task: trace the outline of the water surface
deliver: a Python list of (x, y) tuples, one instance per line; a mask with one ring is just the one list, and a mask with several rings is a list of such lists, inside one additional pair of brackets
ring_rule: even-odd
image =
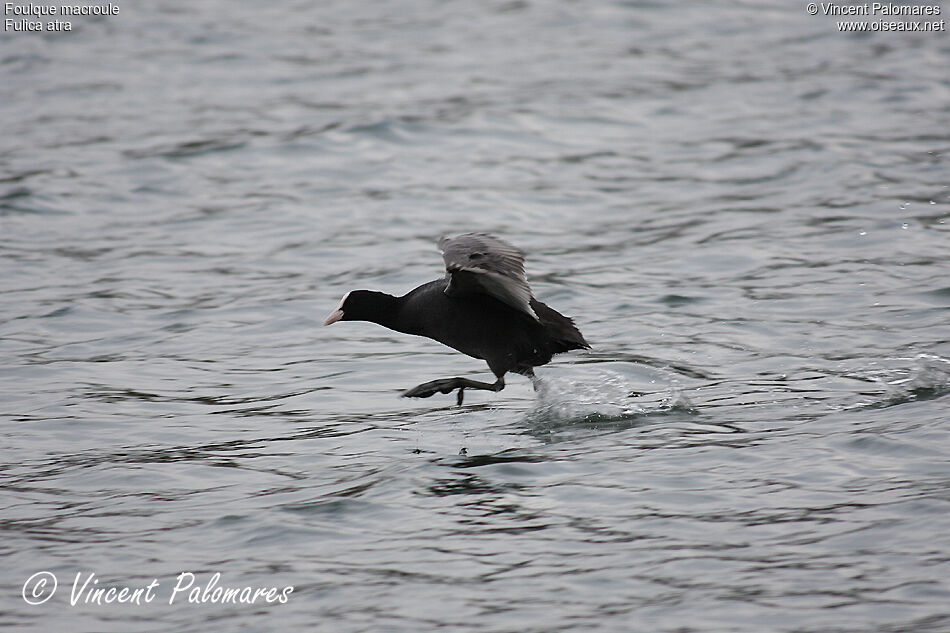
[[(70, 35), (4, 34), (0, 41), (0, 268), (0, 405), (3, 453), (1, 624), (7, 630), (186, 631), (320, 630), (331, 631), (950, 631), (950, 224), (948, 40), (945, 33), (846, 34), (794, 3), (504, 2), (412, 2), (121, 4), (120, 16), (79, 21)], [(474, 230), (497, 233), (528, 252), (527, 273), (538, 297), (575, 319), (594, 349), (565, 355), (540, 371), (541, 389), (514, 375), (503, 392), (410, 401), (400, 391), (444, 375), (488, 378), (484, 365), (431, 342), (360, 323), (319, 324), (347, 290), (360, 287), (400, 293), (441, 275), (437, 237)], [(179, 573), (192, 572), (201, 588), (219, 571), (221, 586), (295, 588), (285, 604), (167, 603)], [(151, 605), (69, 603), (73, 578), (91, 571), (105, 587), (160, 585)], [(45, 569), (61, 582), (50, 601), (31, 607), (19, 595), (27, 578)]]

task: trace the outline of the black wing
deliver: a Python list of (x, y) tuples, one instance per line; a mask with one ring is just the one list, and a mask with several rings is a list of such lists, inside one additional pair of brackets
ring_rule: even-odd
[(438, 242), (448, 274), (448, 282), (444, 292), (450, 296), (461, 296), (477, 293), (487, 294), (524, 313), (538, 321), (538, 317), (530, 304), (533, 296), (524, 272), (524, 253), (505, 241), (490, 235), (481, 233), (471, 233), (452, 238), (443, 237)]

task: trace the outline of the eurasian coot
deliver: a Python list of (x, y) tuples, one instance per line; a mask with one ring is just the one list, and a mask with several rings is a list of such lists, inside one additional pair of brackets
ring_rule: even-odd
[(533, 297), (524, 273), (524, 253), (505, 241), (484, 233), (471, 233), (452, 238), (442, 238), (439, 242), (447, 272), (445, 277), (422, 285), (400, 297), (370, 290), (353, 290), (344, 296), (339, 307), (328, 316), (324, 325), (350, 320), (370, 321), (399, 332), (428, 337), (475, 358), (484, 359), (497, 379), (493, 384), (460, 377), (439, 379), (421, 384), (403, 393), (406, 397), (428, 397), (438, 392), (445, 393), (458, 389), (457, 403), (461, 406), (465, 388), (499, 391), (505, 387), (504, 375), (511, 371), (533, 378), (533, 367), (548, 363), (554, 354), (590, 347), (572, 321)]

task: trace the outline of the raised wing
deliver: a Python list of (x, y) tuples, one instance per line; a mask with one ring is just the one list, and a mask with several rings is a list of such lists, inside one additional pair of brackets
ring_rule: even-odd
[(448, 282), (444, 292), (449, 296), (462, 296), (479, 293), (487, 294), (524, 313), (538, 321), (538, 317), (529, 304), (533, 297), (524, 272), (524, 253), (507, 242), (485, 233), (471, 233), (452, 238), (443, 237), (438, 242), (448, 274)]

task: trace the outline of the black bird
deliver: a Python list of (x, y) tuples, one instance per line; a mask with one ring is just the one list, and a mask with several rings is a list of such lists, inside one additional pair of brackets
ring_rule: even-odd
[(353, 290), (344, 296), (339, 307), (328, 316), (324, 325), (347, 320), (370, 321), (399, 332), (428, 337), (475, 358), (484, 359), (497, 379), (493, 384), (460, 377), (439, 379), (421, 384), (403, 393), (407, 397), (429, 397), (437, 392), (446, 393), (458, 389), (457, 402), (461, 406), (465, 388), (499, 391), (505, 387), (504, 375), (510, 371), (534, 378), (533, 368), (548, 363), (554, 354), (590, 347), (572, 320), (534, 298), (525, 276), (523, 251), (498, 238), (484, 233), (471, 233), (452, 238), (441, 238), (438, 243), (446, 266), (446, 277), (421, 285), (400, 298), (370, 290)]

